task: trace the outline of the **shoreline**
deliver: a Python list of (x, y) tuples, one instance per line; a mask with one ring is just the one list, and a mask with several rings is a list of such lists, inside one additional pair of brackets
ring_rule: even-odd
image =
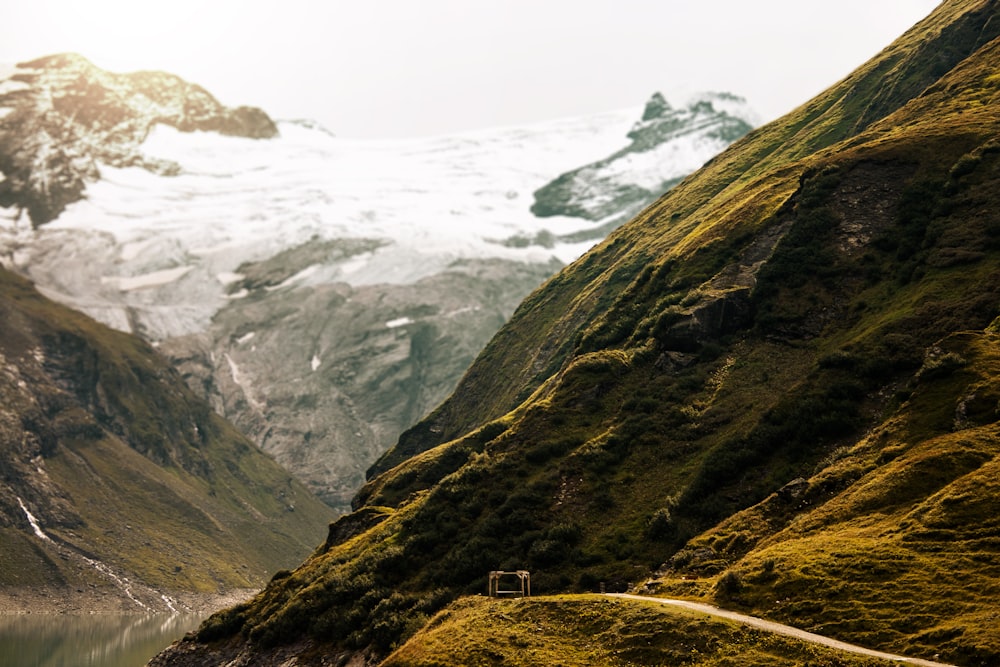
[(154, 596), (147, 593), (139, 600), (122, 595), (118, 590), (94, 590), (88, 591), (51, 587), (35, 588), (0, 588), (0, 616), (35, 615), (82, 615), (105, 614), (123, 615), (170, 614), (200, 614), (206, 616), (248, 600), (258, 593), (260, 589), (241, 589), (212, 593), (177, 591)]

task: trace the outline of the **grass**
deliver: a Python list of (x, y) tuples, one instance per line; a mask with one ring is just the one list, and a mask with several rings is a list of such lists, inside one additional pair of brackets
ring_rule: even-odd
[[(943, 340), (936, 355), (963, 359), (963, 363), (942, 371), (917, 373), (907, 401), (868, 438), (823, 465), (796, 499), (772, 496), (765, 502), (736, 515), (691, 542), (688, 549), (713, 549), (726, 572), (741, 583), (737, 590), (700, 591), (728, 606), (737, 606), (817, 632), (911, 654), (940, 656), (957, 664), (988, 664), (1000, 659), (1000, 633), (995, 602), (1000, 591), (1000, 528), (995, 517), (1000, 506), (997, 392), (1000, 388), (1000, 367), (995, 334), (962, 333)], [(675, 571), (661, 584), (665, 592), (685, 589)], [(734, 546), (732, 536), (740, 534), (750, 549)]]
[(889, 665), (888, 661), (858, 657), (747, 628), (697, 613), (658, 604), (593, 596), (556, 596), (515, 600), (500, 600), (480, 597), (462, 598), (435, 616), (423, 629), (381, 663), (386, 667), (405, 666), (468, 667), (479, 665), (558, 665), (564, 667), (600, 665), (630, 666), (659, 664), (720, 667), (724, 665), (759, 666), (800, 665), (831, 666), (864, 666)]

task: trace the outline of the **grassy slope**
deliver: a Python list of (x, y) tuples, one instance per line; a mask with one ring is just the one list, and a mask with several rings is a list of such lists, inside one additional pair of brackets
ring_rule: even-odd
[(808, 664), (817, 667), (872, 667), (892, 665), (891, 661), (859, 657), (750, 629), (692, 612), (668, 608), (658, 604), (609, 599), (596, 596), (565, 596), (527, 600), (493, 600), (486, 598), (463, 598), (435, 616), (414, 638), (381, 663), (386, 667), (471, 667), (491, 665), (561, 665), (565, 667), (600, 665), (686, 665), (704, 667), (740, 664), (744, 667), (776, 667)]
[[(1000, 305), (999, 189), (998, 51), (994, 2), (944, 2), (932, 16), (839, 86), (738, 143), (527, 299), (471, 369), (454, 397), (406, 435), (375, 469), (391, 469), (371, 481), (355, 502), (386, 519), (375, 527), (343, 532), (294, 573), (273, 583), (255, 602), (212, 619), (202, 630), (202, 641), (240, 635), (262, 650), (300, 640), (386, 653), (456, 595), (480, 592), (490, 569), (528, 568), (540, 592), (611, 589), (642, 580), (667, 561), (664, 588), (741, 605), (849, 640), (972, 664), (1000, 659), (997, 603), (991, 593), (999, 558), (994, 542), (960, 529), (960, 521), (986, 522), (994, 502), (989, 432), (998, 416), (992, 389), (969, 390), (995, 382), (986, 330)], [(922, 479), (926, 455), (950, 463), (937, 486), (905, 484), (894, 516), (848, 500), (865, 486), (881, 490), (885, 480)], [(975, 383), (942, 389), (964, 373), (975, 372)], [(934, 346), (961, 345), (953, 358), (933, 353)], [(837, 519), (811, 514), (821, 500)], [(932, 529), (918, 527), (917, 517), (940, 517)], [(948, 565), (963, 571), (952, 583), (942, 575)], [(804, 483), (810, 505), (793, 503)], [(985, 591), (970, 598), (963, 588), (971, 583)], [(952, 535), (962, 542), (947, 556)]]
[[(148, 345), (43, 298), (26, 281), (0, 270), (0, 309), (3, 315), (1, 352), (4, 363), (4, 486), (0, 584), (9, 589), (45, 585), (75, 590), (87, 584), (101, 590), (115, 589), (108, 578), (97, 574), (78, 555), (97, 559), (140, 584), (167, 591), (212, 593), (226, 589), (258, 586), (276, 570), (301, 560), (320, 536), (331, 512), (279, 467), (189, 393), (181, 381)], [(65, 545), (62, 549), (33, 537), (15, 497), (21, 498), (53, 539)]]
[[(656, 587), (672, 593), (713, 595), (729, 607), (739, 606), (825, 633), (851, 637), (867, 645), (892, 646), (904, 652), (946, 655), (960, 664), (990, 664), (1000, 655), (996, 602), (1000, 597), (1000, 431), (996, 422), (1000, 387), (1000, 335), (969, 332), (947, 337), (934, 349), (914, 381), (904, 390), (907, 397), (901, 408), (853, 447), (840, 452), (793, 494), (776, 494), (694, 539), (677, 560), (678, 570), (666, 573)], [(691, 583), (678, 576), (699, 569), (679, 562), (699, 549), (711, 549), (728, 568), (722, 577), (729, 585), (717, 590)]]

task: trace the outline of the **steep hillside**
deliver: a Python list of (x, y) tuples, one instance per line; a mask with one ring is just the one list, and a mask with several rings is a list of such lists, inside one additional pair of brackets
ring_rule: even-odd
[(972, 666), (1000, 662), (1000, 608), (996, 591), (1000, 554), (995, 535), (998, 324), (1000, 312), (1000, 112), (1000, 18), (996, 1), (952, 0), (838, 85), (778, 121), (749, 134), (531, 295), (470, 368), (452, 397), (412, 430), (372, 470), (371, 480), (355, 499), (356, 513), (338, 520), (321, 550), (247, 604), (217, 615), (157, 664), (188, 664), (206, 654), (278, 664), (278, 656), (299, 655), (300, 664), (320, 664), (320, 656), (351, 655), (376, 664), (457, 596), (483, 592), (488, 570), (529, 569), (535, 592), (619, 590), (659, 575), (649, 586), (749, 609), (848, 641)]
[(189, 392), (181, 379), (153, 349), (131, 336), (114, 331), (41, 296), (28, 282), (0, 268), (0, 493), (0, 599), (5, 609), (119, 609), (133, 611), (182, 607), (196, 599), (259, 586), (276, 570), (300, 561), (316, 542), (333, 512)]

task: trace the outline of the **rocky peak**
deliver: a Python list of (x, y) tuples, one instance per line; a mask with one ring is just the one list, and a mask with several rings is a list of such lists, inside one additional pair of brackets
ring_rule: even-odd
[(178, 166), (161, 160), (152, 160), (141, 155), (138, 148), (158, 122), (185, 131), (206, 131), (253, 138), (269, 138), (278, 135), (276, 124), (262, 110), (251, 107), (227, 108), (201, 87), (165, 72), (139, 72), (120, 74), (103, 71), (78, 54), (58, 54), (18, 64), (14, 74), (0, 86), (0, 206), (15, 206), (26, 211), (34, 227), (55, 219), (69, 204), (82, 198), (87, 183), (99, 178), (99, 163), (115, 166), (141, 166), (165, 175), (178, 172)]
[(657, 118), (662, 117), (672, 109), (670, 105), (661, 93), (658, 91), (652, 95), (650, 99), (646, 104), (642, 118), (642, 121), (648, 121)]
[(744, 98), (725, 92), (700, 93), (679, 109), (672, 106), (660, 92), (655, 92), (647, 102), (641, 118), (626, 135), (630, 143), (608, 157), (565, 173), (536, 191), (532, 212), (539, 217), (562, 215), (600, 222), (604, 233), (609, 232), (656, 199), (729, 145), (750, 131), (757, 121)]
[(710, 137), (722, 141), (727, 145), (750, 131), (754, 124), (753, 116), (746, 107), (746, 100), (739, 96), (723, 92), (709, 92), (696, 95), (683, 108), (673, 108), (658, 91), (647, 103), (641, 120), (635, 124), (627, 135), (634, 143), (629, 148), (632, 152), (648, 150), (693, 130), (711, 126)]

